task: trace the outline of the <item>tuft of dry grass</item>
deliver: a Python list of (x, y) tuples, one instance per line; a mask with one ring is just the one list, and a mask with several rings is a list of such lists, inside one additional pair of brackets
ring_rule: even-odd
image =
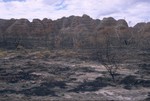
[(0, 50), (0, 58), (3, 57), (5, 57), (7, 55), (7, 51), (3, 50)]

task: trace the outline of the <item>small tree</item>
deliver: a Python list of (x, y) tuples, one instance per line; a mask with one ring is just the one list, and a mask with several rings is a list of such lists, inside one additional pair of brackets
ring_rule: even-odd
[(120, 46), (115, 46), (112, 44), (116, 43), (115, 40), (113, 40), (112, 36), (111, 38), (109, 34), (106, 34), (105, 39), (105, 43), (103, 44), (103, 48), (98, 50), (97, 55), (99, 62), (101, 62), (101, 63), (107, 70), (113, 81), (114, 82), (116, 82), (116, 77), (115, 77), (117, 73), (118, 67), (119, 69), (119, 64), (121, 60), (118, 58), (120, 57), (118, 51), (119, 53), (118, 49), (120, 49)]

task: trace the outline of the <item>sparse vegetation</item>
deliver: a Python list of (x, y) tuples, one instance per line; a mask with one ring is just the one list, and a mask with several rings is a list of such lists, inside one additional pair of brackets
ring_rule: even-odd
[(0, 53), (0, 101), (37, 101), (58, 100), (106, 100), (121, 100), (125, 101), (132, 100), (136, 101), (149, 100), (150, 84), (150, 39), (149, 29), (150, 27), (149, 23), (138, 24), (130, 28), (125, 20), (116, 20), (111, 17), (98, 20), (93, 19), (86, 15), (81, 17), (72, 16), (67, 18), (65, 17), (55, 21), (48, 19), (38, 20), (40, 19), (35, 19), (31, 22), (25, 19), (16, 19), (11, 22), (11, 20), (0, 20), (0, 30), (1, 34), (0, 47), (1, 48)]
[[(118, 93), (118, 95), (111, 95), (114, 96), (127, 96), (123, 95), (125, 90), (130, 90), (130, 92), (136, 88), (142, 93), (139, 88), (141, 87), (149, 89), (149, 85), (150, 83), (148, 79), (142, 79), (135, 75), (130, 77), (128, 73), (132, 74), (129, 69), (125, 70), (120, 67), (117, 72), (112, 71), (116, 81), (116, 73), (118, 73), (121, 78), (120, 82), (114, 84), (112, 79), (107, 75), (108, 71), (102, 66), (97, 62), (89, 60), (85, 60), (77, 59), (81, 57), (81, 53), (77, 53), (67, 50), (69, 51), (58, 51), (50, 50), (52, 51), (44, 50), (35, 51), (33, 50), (28, 50), (28, 53), (24, 54), (24, 52), (19, 52), (22, 50), (12, 50), (14, 51), (9, 51), (7, 55), (1, 58), (0, 75), (0, 100), (4, 99), (11, 98), (10, 95), (15, 99), (20, 99), (16, 96), (24, 97), (24, 99), (35, 97), (38, 97), (41, 101), (43, 97), (46, 98), (58, 100), (61, 99), (61, 100), (65, 99), (66, 95), (71, 96), (71, 99), (81, 100), (75, 96), (80, 96), (80, 93), (85, 93), (85, 95), (81, 95), (85, 98), (82, 100), (89, 100), (89, 96), (94, 96), (94, 100), (98, 100), (101, 95), (105, 101), (109, 98), (102, 92), (106, 89), (111, 91), (114, 87), (122, 87), (122, 92)], [(99, 92), (96, 96), (91, 94)], [(73, 58), (74, 54), (78, 54), (78, 55)], [(9, 95), (9, 97), (6, 98), (4, 95)], [(103, 56), (103, 60), (108, 58), (104, 57)], [(112, 67), (116, 71), (117, 68)], [(133, 92), (133, 98), (134, 96), (135, 92)], [(87, 91), (90, 94), (88, 96)], [(142, 96), (141, 99), (145, 99)], [(110, 64), (107, 63), (106, 66)], [(143, 91), (146, 93), (148, 91)], [(71, 94), (76, 94), (72, 96)], [(64, 57), (67, 56), (68, 58)], [(103, 62), (106, 63), (106, 61)]]
[(97, 53), (96, 52), (98, 60), (106, 69), (111, 77), (113, 81), (113, 82), (117, 82), (116, 81), (115, 75), (117, 75), (117, 70), (118, 70), (121, 63), (121, 59), (120, 57), (122, 56), (118, 56), (120, 55), (124, 56), (124, 53), (120, 54), (119, 54), (120, 50), (120, 47), (118, 46), (114, 46), (114, 45), (110, 36), (107, 32), (105, 38), (105, 43), (103, 45), (104, 48), (103, 49), (99, 49)]

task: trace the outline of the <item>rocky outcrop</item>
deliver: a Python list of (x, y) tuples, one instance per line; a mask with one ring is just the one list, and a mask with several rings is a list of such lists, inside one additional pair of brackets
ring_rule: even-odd
[(26, 19), (12, 19), (8, 20), (0, 19), (0, 47), (14, 47), (14, 48), (18, 45), (20, 45), (26, 48), (33, 48), (42, 47), (55, 48), (59, 49), (60, 48), (69, 48), (78, 49), (97, 48), (102, 47), (102, 46), (106, 40), (106, 39), (110, 38), (112, 42), (116, 45), (122, 44), (126, 43), (130, 41), (130, 45), (135, 39), (138, 40), (142, 35), (143, 32), (144, 36), (142, 40), (145, 39), (147, 40), (149, 38), (150, 34), (149, 35), (150, 29), (150, 23), (140, 23), (134, 26), (133, 28), (128, 26), (127, 22), (124, 19), (116, 20), (113, 17), (105, 18), (102, 20), (97, 19), (93, 19), (89, 16), (85, 14), (82, 16), (76, 16), (64, 17), (60, 19), (56, 20), (53, 20), (45, 18), (43, 20), (35, 19), (31, 22)]
[(141, 48), (145, 48), (150, 49), (150, 40), (149, 42), (150, 38), (150, 22), (146, 23), (142, 22), (143, 23), (139, 23), (137, 24), (133, 27), (134, 31), (136, 34), (134, 34), (134, 36), (136, 39), (134, 40), (138, 41), (139, 44)]

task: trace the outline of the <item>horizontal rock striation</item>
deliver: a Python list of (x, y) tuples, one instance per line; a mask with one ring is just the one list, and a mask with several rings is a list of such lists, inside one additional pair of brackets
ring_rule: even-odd
[(97, 19), (93, 19), (87, 15), (85, 14), (82, 16), (76, 16), (64, 17), (60, 19), (54, 20), (49, 19), (45, 18), (43, 20), (35, 19), (31, 22), (26, 19), (9, 19), (11, 20), (0, 19), (0, 47), (3, 48), (12, 48), (10, 49), (16, 48), (20, 45), (26, 48), (30, 48), (45, 47), (53, 49), (95, 49), (102, 48), (104, 44), (105, 44), (107, 39), (109, 39), (114, 47), (116, 46), (116, 47), (120, 45), (123, 47), (131, 46), (134, 47), (146, 47), (150, 45), (149, 38), (150, 40), (150, 23), (139, 23), (133, 27), (129, 27), (127, 23), (124, 19), (116, 20), (115, 19), (111, 17), (102, 19), (102, 20)]

